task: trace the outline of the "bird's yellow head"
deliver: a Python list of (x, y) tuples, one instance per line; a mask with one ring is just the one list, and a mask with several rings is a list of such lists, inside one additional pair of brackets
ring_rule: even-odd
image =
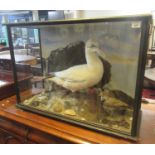
[(86, 48), (87, 48), (93, 51), (98, 48), (99, 48), (99, 46), (98, 42), (94, 39), (91, 39), (87, 41), (86, 44)]
[(86, 50), (85, 48), (86, 52), (92, 53), (96, 53), (101, 57), (102, 57), (104, 60), (105, 56), (104, 52), (100, 49), (99, 44), (97, 41), (98, 40), (93, 39), (89, 39), (86, 43)]

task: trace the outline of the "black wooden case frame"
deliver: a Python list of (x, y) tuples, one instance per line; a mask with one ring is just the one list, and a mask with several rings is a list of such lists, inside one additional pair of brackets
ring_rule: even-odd
[[(141, 16), (132, 16), (116, 17), (100, 19), (86, 19), (72, 20), (54, 21), (38, 22), (24, 23), (8, 24), (7, 27), (9, 42), (9, 44), (11, 55), (13, 67), (14, 80), (16, 85), (17, 105), (19, 107), (26, 110), (37, 113), (54, 118), (58, 120), (64, 121), (85, 127), (89, 129), (91, 129), (102, 132), (117, 136), (119, 136), (130, 139), (136, 140), (138, 135), (138, 130), (140, 122), (141, 115), (140, 111), (141, 105), (141, 98), (143, 83), (143, 81), (145, 66), (146, 55), (148, 47), (148, 41), (150, 26), (151, 20), (151, 16), (149, 15), (143, 15)], [(141, 23), (141, 36), (139, 52), (138, 65), (135, 95), (134, 101), (135, 103), (133, 109), (134, 109), (133, 113), (133, 117), (131, 133), (130, 134), (112, 129), (108, 128), (103, 128), (97, 125), (80, 121), (75, 121), (74, 119), (63, 117), (59, 115), (55, 114), (53, 114), (39, 110), (34, 109), (21, 104), (21, 102), (19, 90), (18, 81), (15, 62), (14, 50), (11, 31), (11, 28), (16, 27), (25, 27), (30, 26), (34, 27), (40, 25), (38, 26), (50, 25), (48, 26), (55, 25), (75, 24), (84, 23), (82, 24), (89, 23), (112, 22), (118, 22), (121, 21), (140, 21)]]

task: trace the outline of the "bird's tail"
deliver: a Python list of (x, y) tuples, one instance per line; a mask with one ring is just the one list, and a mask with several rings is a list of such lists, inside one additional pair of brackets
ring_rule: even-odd
[(53, 78), (49, 78), (48, 81), (51, 81), (55, 83), (60, 86), (63, 86), (64, 84), (64, 80), (56, 77), (51, 77)]
[(44, 80), (50, 78), (55, 77), (55, 72), (52, 72), (48, 73), (45, 77), (44, 75)]

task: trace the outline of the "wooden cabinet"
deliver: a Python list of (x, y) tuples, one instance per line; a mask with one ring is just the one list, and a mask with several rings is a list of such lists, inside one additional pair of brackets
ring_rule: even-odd
[(0, 101), (0, 144), (49, 144), (84, 143), (96, 143), (113, 144), (144, 143), (155, 143), (155, 133), (154, 129), (155, 115), (155, 104), (149, 105), (142, 105), (142, 120), (140, 128), (140, 133), (138, 141), (132, 141), (125, 139), (117, 137), (112, 136), (84, 128), (74, 125), (69, 124), (58, 120), (53, 119), (36, 114), (17, 108), (15, 104), (16, 101), (15, 96), (13, 96), (6, 99)]

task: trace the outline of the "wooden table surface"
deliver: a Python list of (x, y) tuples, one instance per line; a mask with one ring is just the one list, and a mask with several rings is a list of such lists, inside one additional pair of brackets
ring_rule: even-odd
[(135, 142), (121, 138), (115, 137), (105, 134), (86, 129), (76, 126), (60, 121), (59, 121), (46, 117), (40, 115), (25, 111), (16, 107), (15, 104), (16, 100), (15, 96), (13, 96), (6, 99), (0, 101), (0, 117), (3, 117), (17, 122), (33, 128), (37, 129), (41, 131), (69, 141), (75, 143), (102, 143), (111, 144), (115, 144), (142, 143), (155, 143), (155, 104), (143, 104), (142, 107), (142, 120), (140, 128), (140, 132), (139, 141)]

